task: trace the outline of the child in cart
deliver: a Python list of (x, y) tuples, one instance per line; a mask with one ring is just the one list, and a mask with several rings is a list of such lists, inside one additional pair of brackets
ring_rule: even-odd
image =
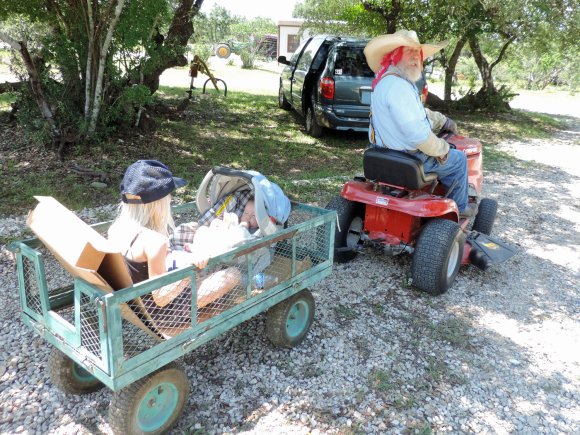
[[(174, 227), (170, 206), (171, 194), (175, 189), (185, 185), (186, 181), (181, 178), (173, 177), (169, 169), (163, 163), (153, 160), (140, 160), (130, 166), (126, 171), (121, 184), (121, 198), (120, 213), (109, 229), (109, 239), (115, 243), (123, 254), (134, 284), (162, 275), (167, 272), (166, 259), (169, 253), (169, 236)], [(235, 287), (240, 281), (239, 271), (235, 268), (229, 268), (212, 273), (198, 284), (198, 304), (206, 304)], [(153, 291), (150, 295), (144, 295), (144, 305), (154, 303), (156, 307), (166, 307), (185, 290), (191, 286), (189, 280), (184, 280)], [(207, 264), (209, 256), (206, 252), (190, 253), (190, 264), (194, 264), (202, 270)]]
[[(209, 258), (219, 255), (253, 237), (250, 232), (259, 233), (255, 209), (254, 189), (248, 185), (223, 196), (204, 212), (198, 222), (188, 223), (175, 228), (170, 208), (171, 194), (174, 190), (185, 185), (186, 181), (173, 175), (163, 163), (153, 160), (140, 160), (128, 167), (121, 184), (121, 196), (120, 213), (109, 229), (109, 239), (115, 243), (123, 254), (134, 284), (159, 276), (174, 268), (194, 264), (200, 269), (206, 268)], [(189, 323), (191, 318), (191, 283), (189, 278), (163, 287), (141, 297), (142, 309), (153, 323), (160, 329)], [(197, 304), (198, 308), (208, 305), (226, 294), (239, 285), (244, 285), (240, 271), (234, 264), (208, 273), (201, 272), (196, 284)], [(266, 249), (262, 256), (256, 254), (256, 271), (262, 270), (272, 259)], [(290, 207), (289, 200), (281, 193), (287, 204), (286, 220)]]

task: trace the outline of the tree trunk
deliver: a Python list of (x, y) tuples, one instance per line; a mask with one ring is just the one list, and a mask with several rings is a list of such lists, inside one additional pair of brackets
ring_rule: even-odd
[(143, 84), (149, 88), (152, 93), (156, 92), (159, 87), (159, 77), (166, 69), (174, 67), (187, 65), (187, 60), (183, 53), (193, 32), (193, 19), (199, 11), (202, 5), (204, 0), (181, 0), (176, 10), (166, 38), (164, 40), (163, 44), (157, 48), (162, 54), (158, 60), (152, 65), (148, 65), (144, 70), (151, 71), (143, 76)]
[(492, 69), (489, 64), (487, 60), (484, 56), (476, 36), (470, 36), (469, 39), (469, 45), (471, 50), (474, 57), (475, 62), (479, 70), (482, 81), (482, 86), (478, 93), (479, 94), (487, 94), (496, 92), (492, 74)]
[(60, 131), (54, 119), (54, 114), (48, 101), (44, 93), (41, 80), (36, 67), (25, 42), (21, 41), (17, 41), (6, 34), (0, 31), (0, 40), (6, 42), (10, 47), (19, 52), (29, 75), (29, 80), (34, 97), (42, 115), (50, 127), (53, 140), (57, 140), (60, 136)]
[(92, 99), (93, 107), (91, 114), (88, 132), (90, 134), (94, 133), (100, 111), (102, 98), (103, 82), (103, 78), (105, 65), (114, 30), (126, 0), (118, 0), (114, 13), (109, 25), (105, 39), (100, 49), (99, 65), (97, 73), (94, 94)]
[(451, 101), (451, 93), (453, 78), (459, 57), (462, 50), (467, 40), (467, 36), (465, 35), (459, 39), (451, 56), (446, 66), (445, 71), (444, 94), (444, 101), (448, 102)]
[(89, 117), (92, 106), (92, 99), (91, 98), (93, 82), (92, 67), (94, 52), (94, 48), (95, 28), (93, 14), (93, 9), (91, 0), (86, 0), (87, 11), (86, 11), (88, 47), (86, 64), (85, 81), (85, 96), (84, 115), (85, 121), (89, 122)]

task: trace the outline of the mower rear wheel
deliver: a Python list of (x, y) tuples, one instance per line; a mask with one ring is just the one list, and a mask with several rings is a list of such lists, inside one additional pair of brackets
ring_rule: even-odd
[(486, 235), (490, 235), (492, 231), (494, 225), (498, 207), (497, 201), (487, 198), (483, 198), (478, 207), (478, 212), (475, 218), (472, 228), (473, 231), (477, 231), (481, 233)]
[(413, 285), (422, 290), (432, 295), (439, 295), (447, 291), (454, 282), (460, 267), (465, 243), (465, 235), (460, 226), (453, 221), (442, 219), (435, 219), (428, 222), (422, 230), (414, 250), (411, 272)]
[(338, 225), (335, 232), (334, 249), (334, 258), (336, 262), (343, 263), (353, 260), (357, 254), (357, 248), (362, 245), (362, 238), (364, 227), (364, 208), (363, 204), (347, 200), (341, 196), (336, 196), (327, 204), (326, 209), (336, 211), (338, 216)]

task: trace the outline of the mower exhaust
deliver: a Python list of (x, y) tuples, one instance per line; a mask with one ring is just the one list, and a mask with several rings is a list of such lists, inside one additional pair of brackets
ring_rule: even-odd
[(470, 245), (469, 262), (483, 271), (488, 269), (490, 265), (504, 262), (513, 256), (517, 253), (517, 248), (491, 236), (480, 233), (476, 231), (472, 231), (467, 234), (466, 242)]

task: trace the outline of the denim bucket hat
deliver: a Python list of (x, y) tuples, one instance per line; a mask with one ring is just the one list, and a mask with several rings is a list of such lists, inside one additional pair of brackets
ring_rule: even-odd
[(122, 202), (132, 204), (145, 204), (153, 202), (162, 198), (173, 192), (174, 190), (187, 184), (187, 181), (181, 178), (174, 177), (168, 167), (159, 161), (153, 160), (139, 160), (128, 167), (124, 175), (120, 188)]

